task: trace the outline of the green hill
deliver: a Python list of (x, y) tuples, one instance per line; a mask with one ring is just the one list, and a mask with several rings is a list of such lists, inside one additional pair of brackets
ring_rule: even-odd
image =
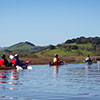
[(48, 56), (52, 55), (56, 54), (56, 53), (60, 55), (61, 56), (78, 56), (82, 55), (80, 56), (94, 55), (94, 53), (90, 50), (92, 49), (92, 45), (90, 44), (81, 44), (83, 45), (79, 44), (74, 45), (76, 44), (69, 44), (71, 45), (67, 44), (60, 44), (62, 45), (58, 45), (54, 48), (56, 49), (48, 49), (50, 48), (47, 49), (36, 53), (36, 55), (41, 56), (46, 56), (50, 55)]
[(39, 51), (43, 49), (43, 47), (37, 46), (36, 46), (33, 44), (29, 42), (21, 42), (19, 43), (18, 43), (7, 48), (2, 50), (2, 51), (7, 53), (12, 52), (16, 52), (29, 53), (34, 53)]
[(83, 37), (78, 38), (69, 40), (66, 41), (66, 42), (62, 44), (58, 44), (57, 46), (52, 46), (52, 48), (50, 48), (50, 47), (45, 50), (41, 51), (37, 53), (36, 54), (36, 55), (43, 56), (53, 55), (57, 53), (61, 56), (85, 56), (89, 55), (96, 56), (100, 56), (100, 37), (93, 37), (95, 38), (91, 37), (87, 38)]
[(85, 56), (89, 55), (94, 56), (100, 56), (100, 37), (90, 37), (86, 38), (84, 37), (78, 37), (80, 38), (69, 39), (71, 40), (66, 40), (64, 43), (56, 45), (57, 46), (51, 45), (42, 47), (40, 46), (36, 46), (33, 44), (29, 42), (21, 42), (11, 46), (2, 50), (0, 50), (0, 53), (9, 53), (14, 52), (25, 53), (29, 54), (28, 53), (37, 55), (38, 56), (52, 56), (57, 53), (61, 56)]

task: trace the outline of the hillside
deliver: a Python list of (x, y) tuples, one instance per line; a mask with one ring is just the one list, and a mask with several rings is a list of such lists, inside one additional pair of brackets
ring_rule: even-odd
[(95, 38), (91, 37), (87, 38), (83, 37), (78, 38), (69, 40), (68, 40), (64, 43), (63, 44), (59, 44), (56, 46), (52, 46), (52, 48), (50, 48), (50, 47), (45, 50), (41, 51), (37, 53), (35, 54), (41, 56), (55, 55), (53, 54), (57, 53), (61, 56), (85, 56), (89, 55), (96, 56), (100, 56), (100, 37), (93, 37)]
[(16, 52), (29, 53), (34, 53), (39, 51), (43, 49), (43, 47), (37, 46), (36, 46), (33, 44), (29, 42), (21, 42), (19, 43), (18, 43), (7, 48), (2, 50), (3, 52), (8, 53), (12, 52)]
[(0, 50), (0, 53), (8, 53), (19, 52), (20, 54), (22, 53), (29, 54), (29, 53), (33, 55), (33, 54), (39, 56), (55, 56), (53, 55), (57, 53), (61, 56), (85, 56), (89, 55), (94, 56), (100, 56), (100, 37), (87, 37), (89, 38), (82, 37), (78, 37), (80, 38), (69, 39), (71, 40), (66, 40), (64, 43), (56, 45), (57, 46), (51, 45), (42, 47), (40, 46), (36, 46), (33, 44), (29, 42), (21, 42), (11, 46), (2, 50)]

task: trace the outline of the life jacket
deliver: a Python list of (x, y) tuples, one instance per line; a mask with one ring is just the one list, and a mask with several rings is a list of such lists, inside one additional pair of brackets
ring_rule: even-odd
[(88, 57), (84, 60), (87, 62), (92, 62), (91, 58), (89, 57)]
[(57, 63), (60, 63), (60, 61), (57, 57)]
[(17, 63), (16, 59), (12, 59), (11, 61), (14, 67)]
[(60, 63), (60, 62), (59, 58), (54, 57), (56, 58), (53, 59), (53, 63)]
[(53, 58), (53, 63), (56, 63), (57, 62), (57, 58), (55, 58), (57, 57)]
[(3, 59), (1, 59), (0, 62), (0, 66), (3, 65), (5, 65), (5, 63)]

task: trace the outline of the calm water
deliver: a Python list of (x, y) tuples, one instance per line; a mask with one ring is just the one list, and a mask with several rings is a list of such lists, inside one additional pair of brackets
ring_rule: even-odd
[(34, 65), (32, 70), (21, 70), (23, 71), (10, 70), (8, 71), (0, 70), (0, 100), (100, 100), (100, 65), (94, 64), (93, 64), (90, 66), (88, 66), (84, 64), (67, 64), (69, 65), (65, 65), (58, 67), (57, 66), (51, 67), (48, 65)]

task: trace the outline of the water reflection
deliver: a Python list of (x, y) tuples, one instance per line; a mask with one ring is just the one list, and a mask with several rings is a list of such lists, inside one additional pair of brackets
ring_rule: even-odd
[[(27, 70), (19, 71), (19, 72), (16, 70), (4, 71), (0, 71), (0, 78), (2, 82), (2, 80), (6, 83), (0, 84), (0, 100), (2, 99), (6, 99), (7, 100), (11, 99), (16, 100), (14, 99), (23, 100), (62, 100), (74, 100), (80, 97), (88, 97), (89, 99), (87, 99), (85, 100), (90, 100), (90, 99), (91, 96), (91, 98), (95, 96), (96, 96), (100, 97), (100, 68), (96, 66), (98, 65), (96, 64), (89, 65), (85, 64), (69, 64), (66, 66), (67, 65), (59, 66), (51, 66), (51, 68), (50, 69), (48, 65), (42, 65), (34, 66), (34, 70), (31, 71)], [(85, 98), (81, 98), (81, 100), (82, 100)], [(53, 77), (57, 77), (58, 78), (53, 78)], [(72, 98), (73, 96), (73, 99), (68, 99), (71, 98)], [(92, 100), (94, 100), (93, 98)]]
[(100, 69), (100, 61), (97, 61), (97, 65)]
[(4, 70), (0, 70), (0, 83), (5, 83), (6, 82), (5, 79), (6, 78), (5, 71)]
[(10, 82), (8, 83), (12, 86), (8, 89), (13, 90), (17, 90), (17, 88), (13, 85), (23, 85), (17, 80), (19, 79), (18, 76), (18, 71), (15, 69), (14, 68), (11, 72), (10, 78)]
[(59, 71), (59, 67), (61, 66), (55, 66), (57, 65), (53, 66), (53, 73), (54, 77), (57, 77)]
[(87, 64), (85, 64), (85, 70), (88, 71), (88, 69), (91, 69), (91, 65)]
[[(10, 75), (10, 80), (18, 80), (18, 73), (16, 69), (14, 69), (10, 71), (2, 70), (0, 70), (0, 83), (6, 83), (9, 78)], [(12, 73), (9, 73), (10, 72)]]
[[(0, 70), (0, 83), (1, 85), (2, 84), (1, 86), (0, 84), (0, 89), (0, 90), (4, 89), (3, 90), (5, 89), (5, 85), (3, 85), (4, 83), (6, 83), (6, 78), (5, 71), (4, 70)], [(0, 98), (3, 98), (3, 96), (0, 96)]]
[[(11, 80), (9, 83), (9, 84), (16, 85), (18, 84), (16, 80), (18, 80), (18, 73), (16, 69), (12, 69), (14, 70), (11, 70), (10, 80)], [(11, 90), (15, 90), (15, 88), (10, 88)], [(14, 80), (15, 80), (15, 81), (14, 82)]]
[(5, 96), (0, 96), (0, 98), (5, 98)]
[(11, 80), (18, 80), (18, 73), (16, 69), (13, 69), (11, 72)]
[(19, 99), (16, 97), (12, 97), (8, 98), (13, 100), (14, 99)]

